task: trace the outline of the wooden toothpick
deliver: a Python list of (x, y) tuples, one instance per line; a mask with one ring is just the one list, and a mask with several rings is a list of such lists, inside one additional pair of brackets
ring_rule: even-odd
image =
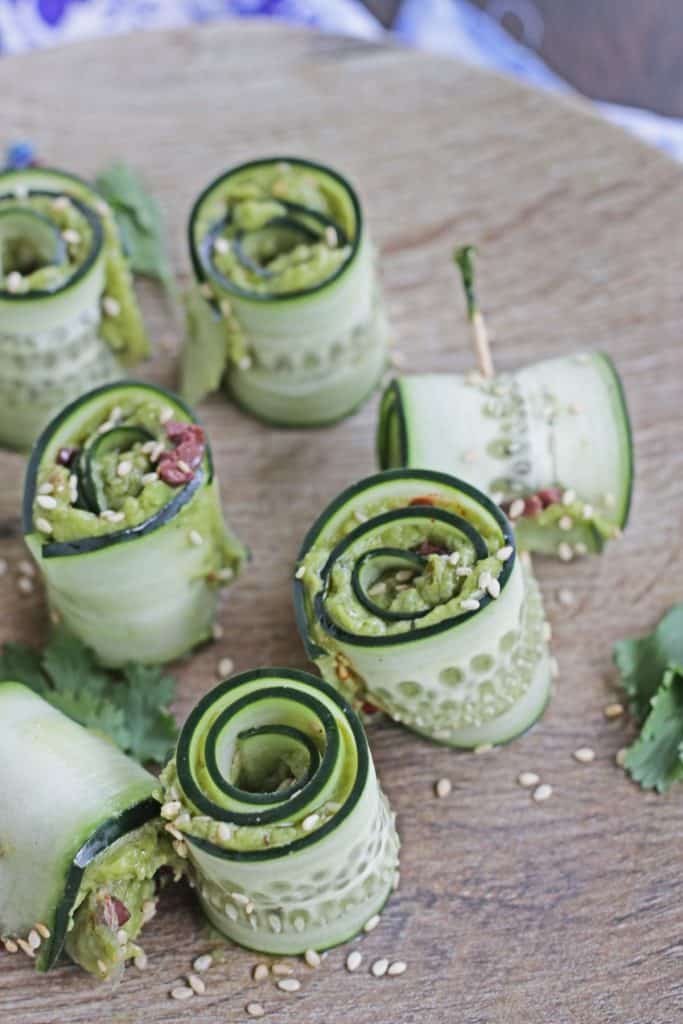
[(467, 303), (468, 318), (472, 326), (472, 331), (476, 356), (480, 372), (485, 378), (491, 378), (495, 374), (485, 320), (479, 307), (474, 288), (474, 258), (475, 248), (471, 244), (456, 249), (453, 255), (453, 260), (460, 270)]

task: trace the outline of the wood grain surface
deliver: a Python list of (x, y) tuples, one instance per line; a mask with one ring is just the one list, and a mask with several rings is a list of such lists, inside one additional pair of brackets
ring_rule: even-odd
[[(615, 692), (610, 647), (617, 638), (648, 629), (681, 594), (683, 479), (681, 449), (683, 232), (682, 170), (594, 118), (588, 111), (449, 61), (255, 23), (121, 38), (0, 62), (1, 142), (29, 136), (50, 161), (89, 175), (115, 156), (138, 164), (160, 197), (170, 223), (175, 264), (185, 274), (184, 222), (196, 191), (227, 165), (256, 155), (289, 152), (333, 162), (358, 182), (381, 254), (388, 303), (407, 370), (460, 370), (471, 366), (461, 295), (448, 259), (454, 242), (480, 245), (480, 288), (501, 369), (587, 345), (609, 350), (623, 374), (634, 423), (638, 481), (627, 537), (601, 557), (570, 565), (538, 562), (561, 672), (546, 718), (526, 737), (486, 756), (462, 755), (426, 743), (388, 722), (372, 729), (371, 742), (379, 772), (399, 818), (403, 842), (401, 887), (376, 930), (362, 941), (364, 968), (352, 977), (344, 971), (345, 950), (332, 951), (318, 971), (298, 965), (303, 989), (293, 996), (249, 981), (255, 955), (232, 948), (208, 976), (207, 994), (182, 1004), (169, 1000), (169, 987), (209, 945), (200, 915), (182, 886), (165, 895), (160, 913), (145, 931), (149, 970), (130, 970), (113, 994), (70, 965), (36, 977), (23, 957), (0, 956), (0, 1018), (4, 1024), (75, 1022), (242, 1024), (248, 999), (262, 1001), (270, 1024), (675, 1024), (683, 1019), (682, 790), (661, 797), (639, 791), (615, 765), (614, 756), (630, 735), (626, 721), (607, 722), (601, 710)], [(230, 655), (239, 670), (270, 663), (306, 666), (290, 603), (290, 580), (297, 547), (310, 521), (339, 489), (372, 469), (376, 400), (339, 427), (311, 432), (268, 430), (216, 398), (201, 407), (214, 445), (227, 515), (256, 557), (222, 607), (225, 639), (178, 666), (180, 719), (214, 682), (217, 658)], [(18, 596), (15, 564), (23, 555), (18, 518), (24, 460), (1, 454), (0, 538), (11, 568), (0, 583), (0, 639), (41, 640), (47, 628), (41, 595)], [(152, 287), (142, 294), (159, 355), (141, 371), (145, 378), (173, 385), (179, 330)], [(554, 787), (553, 798), (538, 806), (514, 781), (521, 770), (535, 770)], [(399, 978), (375, 980), (366, 969), (379, 956), (406, 959), (409, 971)], [(451, 798), (436, 801), (432, 783), (445, 774), (454, 781)], [(596, 763), (584, 767), (571, 758), (580, 744), (595, 747)], [(559, 586), (570, 586), (576, 602), (566, 609), (556, 600)]]

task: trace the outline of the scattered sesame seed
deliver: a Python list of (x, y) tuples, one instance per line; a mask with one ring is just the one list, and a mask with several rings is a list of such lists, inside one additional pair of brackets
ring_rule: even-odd
[(549, 662), (550, 674), (553, 679), (558, 678), (559, 674), (559, 665), (557, 659), (554, 657), (550, 657)]
[(24, 576), (20, 576), (17, 582), (17, 586), (21, 594), (28, 595), (34, 592), (34, 584), (31, 578)]
[(353, 950), (347, 956), (345, 964), (347, 970), (352, 973), (360, 967), (363, 959), (362, 954), (357, 950)]
[(534, 789), (532, 796), (535, 802), (542, 802), (550, 798), (553, 792), (552, 786), (546, 783), (542, 783)]
[(572, 606), (575, 602), (575, 598), (573, 592), (568, 588), (560, 588), (557, 593), (557, 599), (560, 604), (566, 607)]
[(17, 568), (20, 574), (35, 578), (36, 570), (34, 563), (26, 559), (22, 559), (17, 563)]
[(562, 504), (566, 506), (571, 505), (575, 502), (577, 497), (576, 492), (572, 489), (567, 489), (562, 496)]
[(438, 798), (444, 798), (450, 795), (452, 788), (452, 784), (450, 779), (445, 777), (438, 780), (435, 785), (435, 793)]
[(500, 595), (501, 591), (501, 586), (499, 580), (496, 578), (492, 578), (488, 584), (486, 588), (489, 594), (493, 599), (497, 599)]
[(478, 587), (485, 590), (492, 578), (490, 571), (485, 571), (480, 574), (478, 581)]
[(552, 628), (549, 622), (546, 619), (543, 624), (543, 634), (544, 640), (549, 641), (552, 637)]
[(224, 678), (231, 675), (234, 670), (234, 661), (228, 657), (224, 657), (218, 662), (217, 669), (217, 673), (220, 678)]
[(595, 753), (593, 749), (588, 747), (581, 747), (574, 751), (573, 756), (576, 761), (583, 764), (588, 764), (593, 762), (595, 758)]
[(34, 958), (35, 954), (33, 950), (27, 941), (21, 938), (17, 938), (16, 941), (18, 947), (29, 957)]
[(169, 406), (165, 406), (160, 412), (159, 417), (160, 423), (164, 424), (171, 420), (173, 416), (173, 410)]
[(400, 583), (406, 582), (412, 579), (414, 575), (414, 571), (409, 569), (401, 570), (395, 573), (395, 580)]
[(461, 608), (468, 611), (475, 611), (479, 609), (480, 605), (479, 601), (473, 598), (469, 598), (461, 601), (460, 604)]
[(112, 523), (117, 523), (122, 522), (125, 518), (125, 514), (121, 511), (115, 511), (110, 509), (106, 509), (100, 513), (100, 518), (104, 519)]
[(254, 966), (252, 973), (253, 980), (257, 982), (263, 981), (269, 977), (269, 967), (264, 963), (259, 963)]
[(380, 958), (373, 963), (371, 967), (371, 972), (373, 976), (379, 978), (384, 976), (387, 972), (389, 965), (389, 961), (385, 958)]
[(117, 933), (117, 940), (119, 945), (123, 946), (127, 945), (128, 941), (128, 935), (125, 930), (126, 929), (120, 928)]
[(48, 520), (43, 517), (36, 517), (35, 523), (36, 527), (40, 532), (48, 535), (52, 533), (53, 529), (51, 524)]
[(41, 922), (37, 922), (35, 926), (36, 929), (42, 938), (47, 939), (51, 937), (51, 932), (49, 928), (45, 924)]
[(456, 566), (460, 558), (460, 553), (457, 551), (453, 551), (447, 556), (447, 560), (450, 565)]
[[(157, 472), (150, 472), (142, 475), (141, 480), (142, 484), (145, 486), (155, 483), (159, 478)], [(120, 466), (119, 471), (120, 473)]]
[(278, 961), (272, 964), (271, 967), (271, 971), (274, 976), (285, 977), (292, 975), (294, 971), (293, 967), (286, 963)]
[(510, 519), (515, 519), (520, 517), (523, 515), (525, 507), (525, 503), (523, 499), (518, 498), (518, 499), (513, 500), (509, 508), (509, 515)]
[(319, 814), (313, 813), (304, 818), (302, 822), (302, 830), (305, 832), (309, 832), (313, 830), (317, 825), (320, 819)]
[(18, 952), (18, 947), (15, 941), (9, 938), (3, 940), (4, 947), (7, 953), (12, 954)]
[(338, 236), (337, 232), (333, 226), (328, 225), (325, 230), (324, 237), (327, 244), (329, 248), (335, 248), (338, 244)]
[(35, 928), (32, 928), (29, 932), (27, 939), (29, 946), (34, 950), (38, 949), (41, 944), (41, 937)]
[(230, 241), (226, 238), (221, 236), (215, 239), (214, 244), (214, 248), (217, 253), (225, 254), (231, 250)]
[(6, 280), (6, 288), (9, 293), (17, 293), (23, 288), (23, 277), (18, 271), (13, 271), (8, 274)]
[[(108, 216), (110, 212), (109, 206), (104, 200), (98, 199), (94, 205), (97, 212), (102, 216)], [(68, 204), (68, 198), (67, 201)]]
[(369, 596), (378, 596), (385, 593), (387, 589), (386, 583), (382, 581), (379, 581), (369, 588), (368, 593)]
[(475, 755), (479, 755), (487, 753), (494, 749), (494, 745), (490, 743), (484, 743), (478, 745), (473, 748), (473, 752)]
[(186, 1000), (192, 997), (194, 994), (193, 990), (189, 986), (184, 985), (180, 986), (177, 986), (170, 990), (170, 997), (175, 1000)]
[(134, 957), (134, 964), (137, 969), (142, 971), (146, 969), (148, 965), (148, 958), (146, 953), (141, 952)]
[(507, 561), (512, 555), (514, 550), (511, 545), (505, 545), (498, 550), (496, 555), (497, 559), (503, 562)]
[(277, 987), (281, 990), (288, 993), (293, 993), (297, 991), (301, 988), (301, 982), (295, 978), (290, 977), (281, 979), (277, 983)]
[(628, 750), (624, 747), (619, 749), (616, 754), (615, 757), (616, 764), (620, 767), (624, 767)]
[(39, 494), (36, 498), (36, 502), (38, 506), (46, 510), (53, 510), (57, 508), (57, 502), (55, 498), (50, 495), (44, 494)]
[(152, 920), (156, 914), (156, 902), (153, 900), (148, 900), (143, 902), (142, 911), (142, 916), (143, 924), (145, 924)]
[(295, 574), (295, 578), (299, 580), (303, 578), (305, 574), (306, 570), (305, 566), (302, 565), (297, 568)]
[(573, 525), (573, 519), (569, 516), (565, 515), (560, 518), (558, 522), (559, 528), (564, 531), (568, 531), (572, 529)]
[(304, 959), (308, 966), (312, 968), (318, 968), (321, 963), (321, 958), (317, 951), (310, 949), (306, 950), (304, 955)]
[(379, 925), (380, 921), (380, 915), (375, 913), (365, 924), (363, 930), (367, 933), (369, 933), (375, 929)]
[(165, 802), (161, 807), (160, 812), (161, 816), (168, 820), (172, 820), (176, 818), (180, 812), (182, 806), (179, 800)]
[(244, 355), (238, 360), (237, 365), (240, 370), (245, 371), (249, 370), (252, 365), (252, 358), (248, 355)]
[(465, 566), (461, 566), (456, 569), (456, 576), (461, 577), (465, 577), (470, 575), (472, 571), (471, 567)]
[(122, 460), (117, 467), (117, 475), (122, 478), (126, 477), (132, 471), (133, 465), (130, 460)]
[(177, 855), (182, 859), (186, 859), (188, 856), (188, 850), (187, 846), (184, 841), (176, 839), (173, 843), (173, 847)]
[(232, 892), (230, 895), (235, 902), (243, 906), (245, 906), (250, 902), (249, 898), (246, 894), (238, 892)]
[(537, 786), (540, 781), (539, 775), (534, 772), (528, 771), (523, 771), (518, 775), (517, 780), (518, 784), (524, 788), (529, 788)]
[(233, 834), (233, 830), (231, 826), (224, 822), (219, 823), (216, 831), (217, 837), (220, 842), (229, 842), (232, 838)]
[(105, 314), (110, 317), (115, 318), (120, 314), (121, 308), (119, 301), (112, 296), (106, 295), (102, 301), (102, 308)]
[(618, 702), (614, 702), (605, 706), (603, 710), (604, 716), (608, 719), (615, 719), (622, 716), (624, 712), (624, 708), (622, 704)]
[(585, 556), (588, 552), (588, 548), (586, 544), (582, 542), (577, 542), (574, 547), (574, 551), (577, 556)]
[(583, 507), (582, 516), (584, 520), (588, 520), (592, 518), (594, 513), (593, 507), (589, 504), (585, 504)]
[(67, 228), (62, 231), (62, 236), (64, 240), (69, 244), (75, 245), (79, 243), (81, 239), (79, 232), (72, 228)]
[(191, 544), (195, 546), (200, 546), (203, 542), (203, 537), (198, 531), (193, 529), (189, 532), (188, 537)]
[(399, 976), (403, 974), (407, 969), (407, 963), (403, 961), (398, 960), (390, 964), (387, 973), (390, 976)]
[(250, 1002), (245, 1007), (247, 1014), (253, 1017), (263, 1017), (265, 1014), (265, 1010), (261, 1003), (254, 1002)]
[(54, 489), (53, 484), (47, 481), (40, 485), (38, 489), (38, 494), (49, 494), (53, 493)]
[(223, 638), (224, 634), (224, 629), (222, 625), (216, 622), (212, 627), (212, 635), (214, 640), (219, 640)]
[(189, 974), (187, 979), (189, 985), (196, 994), (201, 995), (205, 993), (206, 989), (205, 982), (197, 975), (192, 973)]
[(567, 542), (563, 541), (558, 545), (557, 552), (559, 558), (563, 561), (567, 562), (572, 560), (573, 556), (573, 551), (570, 545)]
[(61, 196), (56, 197), (52, 203), (52, 208), (57, 211), (64, 211), (70, 207), (70, 198), (64, 195), (59, 195)]

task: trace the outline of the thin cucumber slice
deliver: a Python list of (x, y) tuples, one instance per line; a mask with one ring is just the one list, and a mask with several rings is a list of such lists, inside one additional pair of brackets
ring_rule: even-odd
[(239, 675), (221, 683), (194, 707), (180, 735), (176, 755), (162, 774), (165, 800), (182, 805), (175, 823), (185, 837), (202, 907), (217, 930), (240, 945), (274, 955), (295, 955), (310, 949), (321, 950), (351, 939), (384, 906), (396, 879), (399, 845), (393, 815), (379, 787), (365, 734), (357, 716), (332, 687), (307, 673), (269, 667)]
[(23, 450), (28, 449), (52, 414), (85, 390), (122, 375), (122, 366), (135, 364), (148, 353), (149, 346), (133, 289), (132, 280), (111, 211), (94, 189), (74, 176), (43, 168), (0, 172), (0, 442)]
[(116, 844), (159, 815), (159, 805), (152, 795), (157, 781), (110, 742), (74, 723), (22, 684), (0, 681), (0, 772), (3, 780), (0, 789), (0, 936), (23, 939), (40, 923), (50, 932), (37, 950), (36, 967), (44, 972), (54, 965), (64, 945), (85, 871)]
[(301, 548), (294, 587), (298, 626), (308, 652), (326, 678), (358, 708), (369, 702), (423, 735), (454, 747), (503, 743), (531, 727), (548, 701), (551, 679), (544, 614), (540, 594), (531, 573), (517, 558), (510, 524), (497, 506), (472, 486), (440, 472), (399, 469), (370, 477), (343, 492), (315, 522)]
[(487, 381), (477, 375), (417, 375), (392, 381), (382, 399), (377, 437), (378, 458), (381, 467), (422, 466), (464, 477), (509, 507), (514, 500), (533, 497), (513, 520), (521, 548), (564, 557), (602, 550), (607, 539), (618, 535), (627, 523), (633, 482), (633, 448), (627, 407), (620, 379), (608, 356), (595, 352), (543, 361), (506, 376)]
[[(41, 507), (40, 483), (50, 477), (61, 487), (65, 474), (57, 466), (61, 451), (77, 445), (86, 452), (84, 473), (93, 481), (92, 462), (111, 430), (97, 434), (98, 427), (115, 408), (147, 409), (145, 423), (133, 424), (138, 438), (150, 432), (149, 410), (182, 423), (197, 424), (194, 414), (175, 396), (153, 385), (129, 381), (104, 386), (74, 401), (47, 427), (31, 455), (24, 492), (24, 537), (43, 575), (51, 608), (67, 628), (95, 650), (104, 664), (117, 665), (130, 659), (150, 664), (171, 661), (211, 636), (220, 590), (238, 573), (247, 553), (225, 524), (208, 442), (202, 462), (187, 483), (161, 491), (164, 503), (135, 524), (116, 522), (88, 511), (70, 512), (65, 491), (55, 489), (58, 516), (63, 505), (67, 524), (76, 523), (67, 540), (56, 538), (43, 530), (46, 514)], [(144, 487), (160, 488), (158, 480)]]
[[(269, 158), (235, 167), (210, 184), (195, 203), (189, 223), (189, 245), (197, 284), (188, 297), (187, 338), (181, 366), (182, 394), (195, 402), (224, 381), (227, 392), (239, 405), (266, 422), (284, 426), (317, 426), (335, 422), (354, 411), (375, 387), (385, 367), (389, 330), (379, 291), (372, 247), (366, 232), (358, 199), (349, 183), (329, 167), (292, 158)], [(272, 197), (263, 183), (279, 173), (283, 177), (274, 179)], [(235, 260), (226, 268), (220, 260), (230, 250)]]

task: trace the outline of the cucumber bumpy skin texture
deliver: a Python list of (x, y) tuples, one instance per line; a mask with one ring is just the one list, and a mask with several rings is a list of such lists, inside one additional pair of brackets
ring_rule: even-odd
[[(164, 482), (164, 458), (175, 458), (183, 445), (171, 449), (168, 431), (177, 427), (203, 439), (203, 433), (190, 409), (175, 396), (160, 388), (141, 382), (126, 381), (104, 386), (76, 400), (51, 422), (34, 448), (27, 473), (24, 498), (24, 535), (43, 577), (53, 616), (95, 651), (104, 664), (117, 665), (132, 659), (147, 664), (169, 662), (211, 636), (220, 590), (236, 576), (247, 554), (224, 522), (208, 441), (197, 451), (195, 467), (179, 462), (185, 482), (172, 485)], [(113, 509), (89, 508), (85, 499), (91, 492), (102, 493), (104, 464), (108, 459), (107, 487)], [(133, 447), (101, 453), (99, 441), (112, 436)], [(119, 431), (121, 425), (143, 428), (155, 438), (145, 443), (143, 431)], [(82, 486), (98, 480), (97, 487)], [(71, 460), (67, 469), (59, 461)]]
[[(83, 881), (114, 848), (159, 823), (159, 804), (152, 796), (157, 780), (108, 741), (75, 723), (22, 684), (4, 680), (0, 684), (0, 892), (0, 936), (7, 941), (26, 940), (32, 931), (40, 940), (34, 952), (37, 969), (45, 971), (53, 966), (62, 950), (80, 900), (84, 894)], [(106, 970), (97, 969), (100, 977), (116, 976), (126, 958), (140, 951), (134, 943), (143, 922), (142, 907), (127, 906), (128, 920), (110, 924)], [(145, 874), (141, 854), (134, 855), (136, 881)], [(170, 845), (159, 831), (159, 841), (168, 845), (169, 863), (174, 860)], [(160, 863), (148, 866), (150, 879)], [(126, 942), (122, 943), (119, 928), (126, 932)]]
[(628, 412), (621, 381), (610, 359), (602, 353), (594, 352), (542, 361), (509, 375), (486, 379), (475, 373), (467, 375), (417, 375), (392, 381), (382, 399), (378, 432), (378, 457), (381, 468), (422, 467), (450, 473), (468, 480), (503, 504), (514, 525), (520, 548), (570, 560), (576, 556), (601, 551), (606, 541), (620, 535), (628, 520), (633, 476), (633, 450)]
[(132, 284), (132, 279), (111, 209), (92, 187), (72, 175), (42, 167), (0, 173), (0, 444), (27, 451), (51, 416), (67, 403), (90, 388), (122, 376), (122, 367), (136, 364), (149, 353), (149, 344)]
[(223, 383), (235, 402), (264, 421), (283, 426), (315, 426), (331, 423), (352, 413), (376, 387), (386, 366), (389, 333), (375, 265), (375, 258), (356, 193), (345, 179), (328, 167), (293, 158), (268, 158), (235, 167), (211, 183), (196, 201), (189, 223), (189, 245), (196, 281), (187, 298), (187, 337), (181, 360), (182, 395), (193, 404)]
[(334, 689), (310, 674), (272, 667), (229, 678), (204, 697), (189, 716), (179, 739), (176, 755), (162, 774), (164, 804), (162, 811), (184, 836), (201, 904), (214, 927), (240, 945), (274, 955), (295, 955), (310, 949), (322, 950), (351, 939), (384, 905), (397, 881), (399, 842), (392, 813), (378, 783), (364, 730), (357, 716)]
[[(298, 626), (308, 652), (326, 678), (357, 708), (370, 703), (424, 736), (453, 746), (467, 748), (504, 742), (527, 730), (542, 713), (548, 700), (551, 681), (546, 625), (539, 589), (530, 572), (517, 557), (510, 524), (499, 508), (478, 490), (446, 474), (417, 470), (394, 470), (372, 476), (343, 492), (318, 519), (302, 545), (294, 582)], [(409, 565), (417, 554), (421, 566)]]

